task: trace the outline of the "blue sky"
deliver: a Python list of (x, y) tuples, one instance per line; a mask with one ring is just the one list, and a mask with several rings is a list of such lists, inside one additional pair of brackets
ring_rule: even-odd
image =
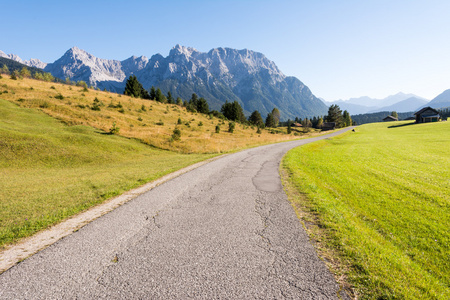
[(18, 55), (23, 59), (38, 58), (45, 62), (53, 62), (64, 54), (70, 47), (77, 46), (100, 58), (123, 60), (133, 55), (150, 57), (158, 52), (166, 57), (172, 47), (178, 43), (205, 52), (217, 47), (244, 48), (261, 52), (276, 63), (282, 72), (289, 76), (295, 76), (308, 85), (314, 94), (327, 100), (347, 99), (351, 97), (367, 96), (382, 98), (398, 92), (412, 93), (431, 99), (450, 87), (450, 0), (420, 0), (366, 0), (362, 1), (336, 0), (284, 1), (251, 0), (203, 1), (199, 0), (147, 1), (94, 1), (17, 1), (2, 3), (1, 22), (3, 26), (0, 50)]

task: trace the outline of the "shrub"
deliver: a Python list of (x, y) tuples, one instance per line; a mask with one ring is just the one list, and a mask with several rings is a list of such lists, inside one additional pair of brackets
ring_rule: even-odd
[(113, 124), (111, 128), (109, 129), (109, 133), (112, 134), (118, 134), (120, 130), (120, 128), (116, 126), (116, 122), (113, 122)]
[(100, 108), (101, 102), (99, 101), (97, 97), (96, 97), (93, 102), (91, 109), (92, 110), (96, 111), (100, 111), (101, 110)]
[(146, 109), (145, 105), (142, 105), (141, 108), (142, 111), (146, 111)]
[(215, 130), (216, 133), (220, 133), (220, 126), (218, 125), (216, 125)]
[(160, 126), (164, 125), (164, 123), (161, 119), (155, 124), (158, 125), (162, 125)]
[(203, 126), (203, 122), (201, 120), (198, 124), (198, 126), (201, 126), (199, 127)]
[(181, 131), (177, 128), (176, 127), (173, 131), (172, 138), (174, 140), (180, 140), (181, 136)]
[(142, 121), (144, 120), (140, 117), (139, 116), (138, 121)]
[(45, 101), (43, 102), (45, 103), (43, 103), (38, 107), (43, 108), (48, 108), (49, 107), (49, 103)]
[(261, 128), (259, 127), (257, 127), (257, 131), (256, 132), (257, 134), (261, 134)]
[(235, 128), (235, 123), (233, 122), (229, 122), (229, 125), (228, 132), (233, 133)]
[(65, 97), (61, 94), (57, 94), (59, 95), (55, 96), (56, 99), (63, 100), (64, 98)]
[(118, 110), (118, 112), (123, 113), (124, 115), (125, 111), (122, 107), (121, 109)]
[(182, 122), (181, 118), (178, 118), (177, 124), (181, 125), (182, 123)]
[(56, 89), (55, 86), (51, 86), (50, 89)]

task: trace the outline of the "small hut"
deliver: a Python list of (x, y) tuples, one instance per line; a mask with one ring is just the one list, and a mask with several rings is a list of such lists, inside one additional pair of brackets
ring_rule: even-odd
[(396, 121), (399, 121), (397, 120), (399, 119), (394, 117), (390, 115), (386, 117), (382, 120), (385, 122)]
[(430, 107), (427, 107), (423, 108), (414, 114), (415, 116), (416, 123), (417, 123), (438, 122), (440, 118), (439, 112), (436, 110)]

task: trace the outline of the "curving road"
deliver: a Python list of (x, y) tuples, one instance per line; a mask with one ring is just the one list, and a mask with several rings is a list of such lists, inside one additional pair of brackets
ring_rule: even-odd
[(279, 166), (282, 156), (291, 148), (341, 133), (342, 131), (325, 136), (255, 148), (223, 157), (169, 181), (157, 187), (98, 219), (0, 275), (0, 299), (252, 299), (338, 299), (339, 287), (331, 274), (317, 255), (289, 202), (282, 188), (279, 176)]

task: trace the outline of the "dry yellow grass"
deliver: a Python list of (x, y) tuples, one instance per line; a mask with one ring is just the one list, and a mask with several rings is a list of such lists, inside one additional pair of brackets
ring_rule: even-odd
[[(267, 130), (262, 130), (261, 134), (256, 134), (256, 128), (236, 123), (235, 133), (228, 133), (228, 122), (208, 115), (187, 112), (185, 108), (172, 104), (165, 104), (154, 101), (138, 99), (123, 95), (90, 89), (86, 91), (81, 87), (67, 85), (51, 82), (46, 82), (29, 79), (12, 80), (5, 75), (0, 81), (0, 97), (15, 103), (23, 107), (40, 109), (47, 114), (60, 120), (70, 125), (87, 125), (108, 132), (114, 123), (120, 128), (119, 135), (131, 138), (135, 138), (155, 147), (185, 153), (222, 153), (265, 144), (289, 140), (319, 134), (315, 131), (299, 135), (280, 133), (274, 134)], [(171, 137), (175, 128), (180, 129), (182, 138), (178, 141), (173, 141)], [(91, 110), (95, 97), (100, 101), (100, 111)], [(216, 125), (220, 125), (220, 133), (215, 132)], [(110, 106), (116, 106), (120, 103), (122, 108)], [(178, 124), (178, 119), (182, 120), (182, 124)], [(200, 122), (204, 125), (199, 126)]]

